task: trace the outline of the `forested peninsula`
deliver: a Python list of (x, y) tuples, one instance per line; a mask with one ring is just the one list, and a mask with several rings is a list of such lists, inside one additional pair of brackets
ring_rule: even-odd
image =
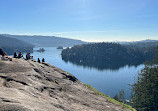
[(98, 43), (78, 45), (75, 46), (70, 48), (63, 49), (61, 54), (64, 61), (69, 62), (67, 61), (74, 63), (78, 65), (82, 65), (92, 67), (98, 67), (101, 69), (102, 69), (107, 66), (113, 68), (117, 68), (117, 66), (115, 67), (116, 63), (119, 65), (124, 65), (128, 63), (128, 64), (130, 63), (132, 65), (138, 65), (146, 61), (153, 59), (155, 48), (156, 50), (156, 45), (155, 45), (148, 47), (143, 47), (127, 44), (129, 45), (122, 45), (117, 43), (101, 42), (103, 43)]

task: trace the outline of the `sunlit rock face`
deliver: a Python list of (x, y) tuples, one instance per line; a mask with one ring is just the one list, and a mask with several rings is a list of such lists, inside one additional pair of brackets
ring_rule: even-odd
[(0, 60), (0, 110), (3, 111), (97, 111), (101, 110), (108, 111), (126, 111), (127, 109), (120, 105), (117, 105), (113, 103), (107, 101), (105, 97), (98, 95), (86, 87), (86, 85), (70, 74), (58, 68), (46, 63), (39, 63), (33, 60), (15, 59), (13, 57), (12, 61)]

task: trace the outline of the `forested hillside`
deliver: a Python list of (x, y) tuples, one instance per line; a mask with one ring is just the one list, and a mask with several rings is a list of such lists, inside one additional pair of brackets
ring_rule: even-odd
[(9, 54), (13, 54), (15, 52), (21, 52), (19, 51), (26, 52), (32, 52), (33, 50), (34, 45), (28, 43), (14, 38), (11, 38), (0, 35), (0, 48), (1, 48), (6, 52)]
[(70, 39), (58, 37), (52, 36), (44, 36), (36, 35), (32, 36), (26, 35), (15, 35), (3, 34), (3, 36), (14, 38), (19, 39), (17, 40), (21, 40), (27, 42), (36, 46), (43, 47), (54, 47), (63, 46), (63, 47), (67, 46), (71, 46), (76, 45), (83, 44), (84, 42), (80, 40)]
[(66, 61), (71, 61), (69, 62), (75, 63), (79, 65), (95, 66), (99, 65), (103, 67), (105, 66), (103, 65), (115, 64), (117, 64), (116, 63), (121, 65), (129, 63), (140, 64), (147, 60), (151, 60), (153, 57), (156, 46), (150, 47), (135, 47), (128, 45), (129, 46), (122, 45), (115, 43), (97, 43), (93, 44), (90, 44), (78, 45), (71, 48), (64, 49), (61, 54), (62, 55), (62, 59)]

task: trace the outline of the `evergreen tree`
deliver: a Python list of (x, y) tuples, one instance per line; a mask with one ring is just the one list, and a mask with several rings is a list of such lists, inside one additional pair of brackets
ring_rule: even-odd
[(153, 59), (153, 63), (158, 64), (158, 45), (155, 51), (156, 55), (155, 53), (155, 59)]
[(120, 90), (118, 94), (116, 94), (113, 98), (118, 101), (121, 102), (123, 102), (124, 104), (125, 100), (125, 95), (124, 90)]
[[(139, 72), (138, 79), (134, 85), (133, 83), (133, 91), (131, 99), (133, 103), (133, 106), (139, 111), (157, 111), (158, 109), (158, 65), (154, 63), (150, 64), (146, 64), (144, 68), (140, 71), (142, 72), (140, 74)], [(156, 62), (158, 59), (157, 57), (155, 60)], [(158, 54), (157, 52), (156, 56)], [(158, 48), (157, 49), (158, 51)]]

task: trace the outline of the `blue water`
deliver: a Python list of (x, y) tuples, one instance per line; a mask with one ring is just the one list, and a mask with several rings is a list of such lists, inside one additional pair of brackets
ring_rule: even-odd
[[(130, 67), (127, 65), (122, 67), (117, 70), (108, 69), (104, 70), (98, 70), (94, 68), (89, 68), (81, 66), (78, 66), (68, 62), (69, 63), (65, 63), (61, 58), (61, 50), (59, 50), (54, 47), (45, 47), (43, 48), (47, 51), (43, 52), (45, 53), (35, 52), (30, 55), (33, 55), (34, 59), (37, 60), (37, 58), (41, 58), (39, 59), (45, 58), (45, 61), (51, 64), (68, 72), (72, 74), (84, 83), (89, 84), (101, 92), (106, 94), (112, 97), (116, 95), (119, 91), (120, 90), (124, 90), (126, 99), (129, 99), (130, 97), (131, 91), (131, 87), (128, 85), (134, 83), (134, 79), (136, 79), (138, 73), (144, 66), (143, 64), (136, 67), (134, 66), (130, 66)], [(40, 48), (35, 48), (35, 50), (39, 49)]]

